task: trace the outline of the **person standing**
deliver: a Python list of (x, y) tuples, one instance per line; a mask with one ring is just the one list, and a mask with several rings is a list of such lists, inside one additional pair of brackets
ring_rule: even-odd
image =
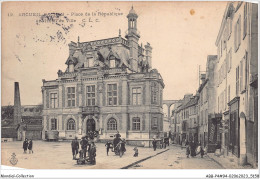
[(82, 139), (80, 143), (82, 151), (83, 151), (83, 156), (86, 160), (86, 154), (87, 150), (88, 142), (86, 139), (86, 137), (82, 137)]
[(77, 137), (74, 138), (76, 139), (73, 139), (71, 143), (72, 151), (73, 159), (75, 159), (77, 154), (78, 154), (79, 144), (78, 139), (77, 141)]
[(33, 149), (33, 144), (32, 139), (31, 139), (28, 144), (28, 146), (29, 154), (33, 153), (32, 147)]
[(93, 141), (91, 144), (91, 146), (89, 150), (89, 158), (90, 164), (95, 165), (96, 163), (96, 158), (95, 160), (96, 154), (96, 146)]
[(187, 140), (185, 145), (186, 147), (186, 154), (187, 158), (189, 158), (190, 152), (190, 146), (188, 141)]
[(105, 145), (106, 147), (107, 155), (108, 157), (109, 149), (112, 147), (109, 145), (112, 145), (112, 143), (108, 141)]
[(190, 151), (191, 157), (195, 157), (196, 155), (196, 150), (195, 152), (196, 148), (196, 145), (193, 139), (192, 142), (190, 144)]
[(25, 153), (27, 153), (28, 145), (28, 140), (27, 137), (23, 143), (24, 154)]
[(133, 149), (135, 153), (134, 152), (134, 157), (138, 157), (138, 148), (136, 147)]
[(200, 150), (201, 158), (203, 158), (204, 154), (204, 150), (202, 146), (200, 146)]
[(158, 142), (154, 139), (152, 143), (154, 151), (156, 151), (157, 143)]

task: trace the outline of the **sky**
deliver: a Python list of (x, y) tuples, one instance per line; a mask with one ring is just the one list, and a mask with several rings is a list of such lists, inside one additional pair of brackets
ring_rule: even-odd
[[(1, 85), (2, 105), (12, 105), (14, 100), (14, 82), (19, 82), (20, 86), (21, 101), (22, 105), (34, 105), (42, 103), (42, 96), (41, 91), (42, 79), (49, 80), (54, 80), (58, 78), (57, 73), (59, 69), (65, 71), (66, 67), (65, 63), (69, 54), (69, 49), (68, 44), (72, 41), (77, 42), (79, 36), (80, 42), (104, 39), (118, 36), (120, 28), (123, 37), (128, 25), (126, 17), (133, 4), (134, 9), (138, 15), (137, 28), (141, 36), (139, 43), (145, 45), (148, 41), (153, 48), (152, 53), (152, 66), (158, 70), (164, 80), (165, 86), (163, 96), (164, 100), (171, 100), (182, 99), (185, 94), (190, 93), (195, 93), (198, 88), (199, 83), (198, 78), (198, 69), (200, 64), (200, 70), (205, 71), (207, 55), (214, 55), (218, 53), (215, 44), (227, 2), (4, 2), (2, 5), (2, 40), (1, 75), (2, 81)], [(45, 16), (44, 13), (60, 13), (61, 15), (55, 16), (57, 24), (41, 21), (41, 19), (46, 20), (49, 16)], [(103, 14), (113, 12), (113, 15), (105, 16)]]

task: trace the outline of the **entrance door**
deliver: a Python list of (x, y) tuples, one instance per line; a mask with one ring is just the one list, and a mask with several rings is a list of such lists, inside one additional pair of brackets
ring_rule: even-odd
[(86, 129), (87, 133), (92, 132), (96, 131), (95, 130), (95, 121), (92, 117), (91, 119), (88, 119), (87, 122), (87, 131)]

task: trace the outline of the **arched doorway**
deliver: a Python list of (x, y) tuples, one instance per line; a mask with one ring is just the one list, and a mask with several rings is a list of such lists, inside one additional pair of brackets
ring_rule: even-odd
[(87, 120), (87, 123), (86, 128), (87, 126), (86, 131), (87, 133), (92, 132), (96, 131), (95, 130), (95, 126), (96, 128), (95, 124), (95, 120), (92, 118)]

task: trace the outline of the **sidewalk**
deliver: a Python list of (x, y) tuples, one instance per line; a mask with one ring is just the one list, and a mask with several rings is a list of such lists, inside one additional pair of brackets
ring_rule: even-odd
[[(236, 162), (236, 158), (235, 160), (234, 157), (229, 156), (217, 155), (214, 153), (208, 153), (204, 155), (207, 156), (215, 162), (221, 166), (225, 169), (253, 169), (252, 166), (248, 165), (242, 166), (240, 165)], [(181, 145), (177, 144), (171, 144), (174, 146), (182, 148), (181, 147)]]
[(233, 157), (225, 156), (221, 155), (219, 156), (214, 153), (208, 153), (207, 156), (209, 157), (224, 168), (227, 169), (253, 169), (252, 166), (248, 165), (243, 166), (239, 165), (238, 164), (234, 158)]

